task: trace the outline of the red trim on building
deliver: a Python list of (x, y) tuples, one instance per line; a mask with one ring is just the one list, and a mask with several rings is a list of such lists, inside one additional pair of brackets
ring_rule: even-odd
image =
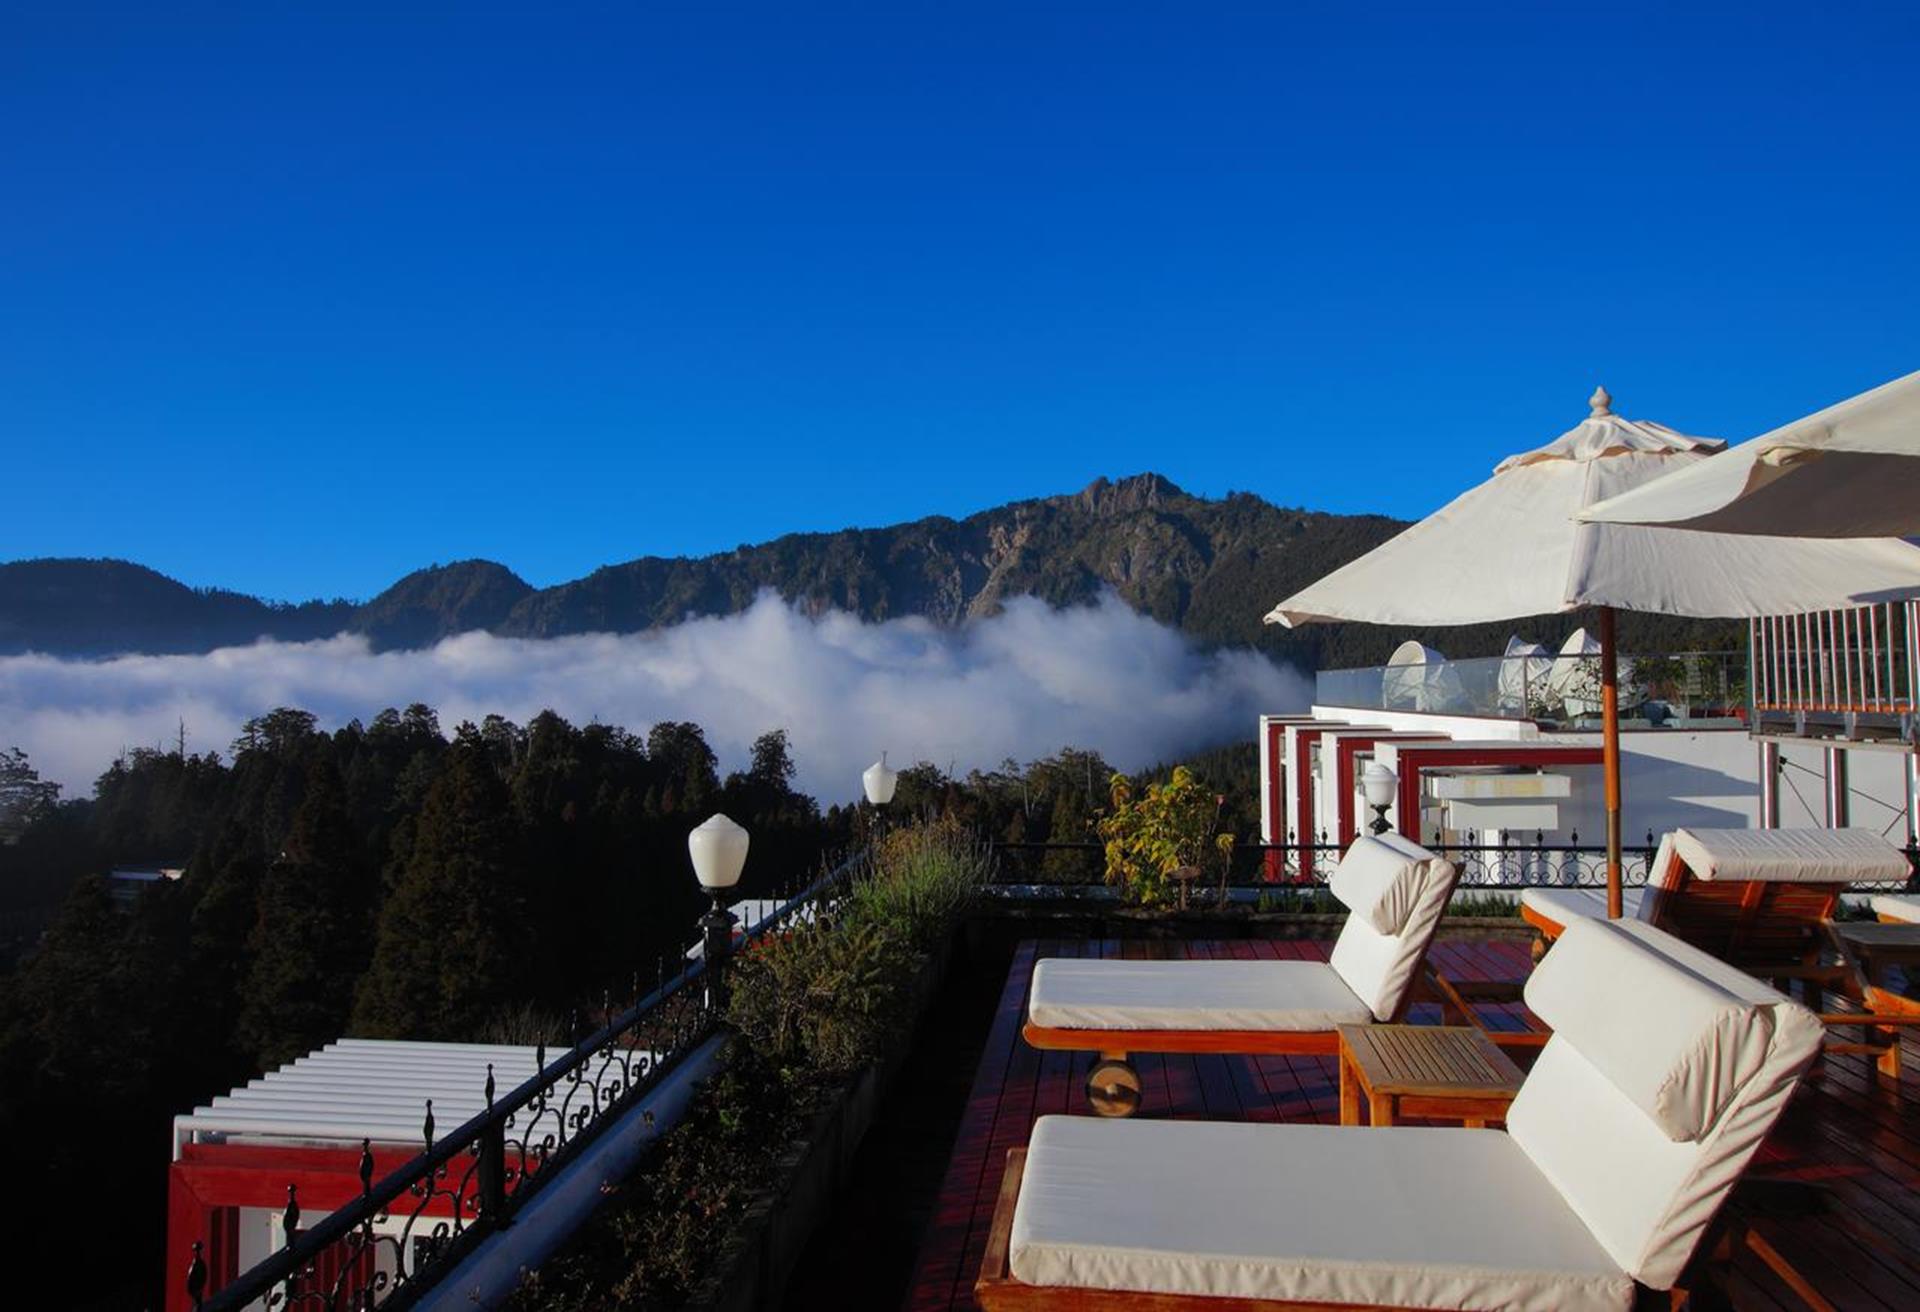
[(1399, 786), (1398, 814), (1400, 834), (1416, 842), (1426, 841), (1419, 832), (1421, 770), (1430, 767), (1496, 765), (1602, 765), (1602, 747), (1517, 742), (1509, 747), (1454, 747), (1443, 745), (1429, 747), (1411, 746), (1397, 751)]
[[(286, 1205), (288, 1184), (294, 1185), (303, 1214), (313, 1220), (360, 1197), (360, 1148), (229, 1143), (186, 1143), (169, 1171), (166, 1312), (190, 1312), (184, 1283), (195, 1239), (201, 1241), (209, 1276), (206, 1293), (215, 1293), (238, 1276), (240, 1207), (254, 1207), (280, 1211)], [(420, 1153), (418, 1146), (373, 1146), (375, 1182), (410, 1162)], [(421, 1214), (440, 1218), (453, 1215), (449, 1200), (436, 1196)], [(449, 1170), (463, 1169), (458, 1158)]]
[(1382, 742), (1447, 741), (1447, 734), (1406, 731), (1345, 735), (1344, 731), (1335, 731), (1340, 734), (1335, 743), (1335, 768), (1337, 840), (1344, 848), (1356, 837), (1357, 825), (1354, 805), (1357, 759), (1359, 752), (1370, 750)]

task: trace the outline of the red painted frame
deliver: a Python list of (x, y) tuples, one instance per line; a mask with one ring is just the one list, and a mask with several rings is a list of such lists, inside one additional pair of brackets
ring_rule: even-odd
[(1404, 731), (1358, 733), (1351, 737), (1346, 736), (1343, 730), (1335, 743), (1335, 768), (1337, 840), (1343, 847), (1351, 843), (1356, 836), (1357, 824), (1353, 802), (1356, 786), (1357, 755), (1370, 749), (1383, 742), (1450, 741), (1447, 734), (1436, 732)]
[[(1285, 730), (1290, 726), (1313, 723), (1316, 718), (1311, 716), (1264, 716), (1266, 738), (1264, 745), (1267, 781), (1267, 814), (1278, 825), (1278, 832), (1270, 832), (1262, 837), (1269, 843), (1283, 843), (1286, 830), (1286, 809), (1283, 781), (1286, 768), (1284, 740)], [(1280, 882), (1284, 872), (1284, 852), (1268, 851), (1264, 860), (1264, 881), (1271, 883)]]
[[(310, 1216), (335, 1210), (360, 1197), (360, 1147), (307, 1147), (230, 1143), (186, 1143), (169, 1171), (165, 1312), (191, 1312), (184, 1281), (196, 1239), (201, 1242), (208, 1272), (207, 1295), (213, 1294), (237, 1277), (239, 1208), (284, 1209), (289, 1184), (296, 1186), (302, 1211)], [(375, 1181), (417, 1158), (418, 1146), (373, 1146)], [(436, 1197), (423, 1210), (424, 1216), (452, 1216), (451, 1203)]]
[(1313, 808), (1313, 776), (1311, 768), (1311, 748), (1326, 733), (1331, 731), (1370, 730), (1378, 732), (1392, 732), (1388, 726), (1357, 724), (1324, 721), (1303, 725), (1288, 726), (1297, 731), (1294, 740), (1294, 759), (1289, 766), (1290, 770), (1298, 771), (1299, 785), (1295, 833), (1299, 836), (1299, 882), (1308, 882), (1312, 877), (1314, 863), (1312, 822)]
[(1521, 765), (1603, 765), (1601, 746), (1583, 747), (1569, 744), (1516, 742), (1507, 747), (1437, 745), (1432, 747), (1410, 746), (1396, 750), (1399, 782), (1398, 810), (1401, 834), (1416, 842), (1424, 841), (1418, 831), (1421, 770), (1432, 766)]

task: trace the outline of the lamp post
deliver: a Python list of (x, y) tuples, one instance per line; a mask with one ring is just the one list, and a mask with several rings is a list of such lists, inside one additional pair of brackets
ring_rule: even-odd
[(876, 836), (877, 822), (872, 815), (876, 812), (882, 816), (894, 797), (899, 774), (886, 764), (886, 754), (883, 750), (881, 758), (865, 770), (862, 775), (863, 790), (870, 810), (869, 829), (869, 839)]
[(1377, 760), (1370, 760), (1362, 774), (1361, 787), (1367, 804), (1376, 814), (1368, 830), (1375, 835), (1387, 832), (1391, 827), (1386, 817), (1387, 810), (1393, 805), (1398, 785), (1396, 773)]
[(708, 1004), (717, 1010), (726, 1004), (725, 970), (732, 951), (733, 916), (726, 910), (727, 898), (740, 879), (749, 848), (749, 832), (723, 814), (716, 814), (690, 832), (688, 840), (689, 853), (697, 880), (713, 901), (710, 910), (699, 920), (706, 971)]

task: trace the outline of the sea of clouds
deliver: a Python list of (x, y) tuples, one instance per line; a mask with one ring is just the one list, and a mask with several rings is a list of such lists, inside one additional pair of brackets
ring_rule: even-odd
[(422, 650), (375, 653), (358, 636), (303, 643), (265, 642), (198, 655), (128, 656), (96, 662), (27, 655), (0, 658), (0, 746), (24, 748), (41, 773), (77, 796), (125, 748), (172, 745), (180, 722), (187, 724), (189, 751), (225, 750), (245, 720), (282, 705), (310, 710), (326, 728), (418, 701), (436, 707), (446, 728), (496, 712), (522, 723), (547, 707), (579, 723), (596, 719), (640, 731), (661, 720), (692, 720), (703, 726), (725, 769), (743, 766), (752, 739), (772, 727), (790, 732), (801, 788), (828, 803), (857, 797), (859, 772), (885, 748), (896, 765), (925, 760), (958, 771), (1047, 755), (1066, 745), (1097, 749), (1118, 768), (1137, 768), (1254, 733), (1257, 714), (1303, 708), (1310, 690), (1302, 676), (1254, 652), (1201, 650), (1177, 631), (1136, 613), (1111, 593), (1090, 606), (1055, 610), (1034, 599), (1016, 599), (999, 615), (947, 630), (917, 617), (870, 624), (840, 611), (810, 618), (768, 593), (733, 617), (696, 619), (653, 633), (524, 640), (470, 632)]

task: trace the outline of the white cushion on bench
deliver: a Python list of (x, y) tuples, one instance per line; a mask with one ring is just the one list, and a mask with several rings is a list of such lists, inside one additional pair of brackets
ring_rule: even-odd
[(1026, 1284), (1402, 1307), (1615, 1310), (1632, 1306), (1633, 1284), (1510, 1137), (1498, 1131), (1097, 1120), (1048, 1115), (1036, 1124), (1012, 1227), (1009, 1266)]
[(1342, 857), (1328, 881), (1328, 892), (1381, 935), (1400, 935), (1426, 883), (1429, 865), (1440, 858), (1401, 836), (1392, 834), (1358, 836)]
[(1871, 908), (1875, 914), (1887, 920), (1908, 923), (1920, 923), (1920, 897), (1907, 895), (1882, 894), (1871, 897)]
[(1028, 1018), (1037, 1026), (1065, 1029), (1275, 1031), (1326, 1031), (1347, 1023), (1366, 1023), (1373, 1018), (1366, 1003), (1356, 996), (1330, 964), (1314, 961), (1145, 961), (1046, 958), (1034, 966)]
[(1873, 882), (1907, 879), (1911, 871), (1904, 853), (1871, 831), (1846, 829), (1681, 829), (1672, 832), (1673, 849), (1696, 878), (1707, 880), (1741, 880), (1826, 883)]
[[(1557, 1028), (1533, 1066), (1506, 1118), (1510, 1135), (1626, 1272), (1656, 1289), (1670, 1288), (1729, 1190), (1757, 1149), (1822, 1042), (1822, 1026), (1813, 1014), (1755, 979), (1662, 931), (1639, 922), (1584, 919), (1572, 922), (1528, 981), (1528, 1004), (1557, 1012)], [(1608, 1006), (1658, 1034), (1667, 1023), (1661, 1015), (1667, 993), (1718, 990), (1752, 1010), (1760, 1023), (1727, 1031), (1742, 1050), (1727, 1055), (1726, 1069), (1748, 1072), (1698, 1139), (1677, 1140), (1644, 1109), (1646, 1076), (1635, 1064), (1658, 1070), (1667, 1064), (1656, 1043), (1644, 1055), (1620, 1048)], [(1584, 989), (1591, 1005), (1576, 1005), (1567, 1000)], [(1757, 1067), (1746, 1047), (1749, 1043), (1760, 1049)]]
[[(1562, 928), (1576, 919), (1606, 919), (1606, 890), (1602, 888), (1569, 888), (1529, 887), (1522, 890), (1520, 895), (1521, 905)], [(1623, 888), (1623, 916), (1632, 919), (1642, 919), (1647, 890), (1641, 886)]]
[[(1554, 968), (1536, 970), (1525, 986), (1526, 1005), (1560, 1037), (1568, 1041), (1673, 1142), (1700, 1139), (1765, 1060), (1772, 1032), (1771, 1008), (1759, 1007), (1707, 976), (1673, 968), (1673, 957), (1626, 933), (1567, 932), (1550, 951)], [(1583, 920), (1580, 931), (1594, 926)]]

